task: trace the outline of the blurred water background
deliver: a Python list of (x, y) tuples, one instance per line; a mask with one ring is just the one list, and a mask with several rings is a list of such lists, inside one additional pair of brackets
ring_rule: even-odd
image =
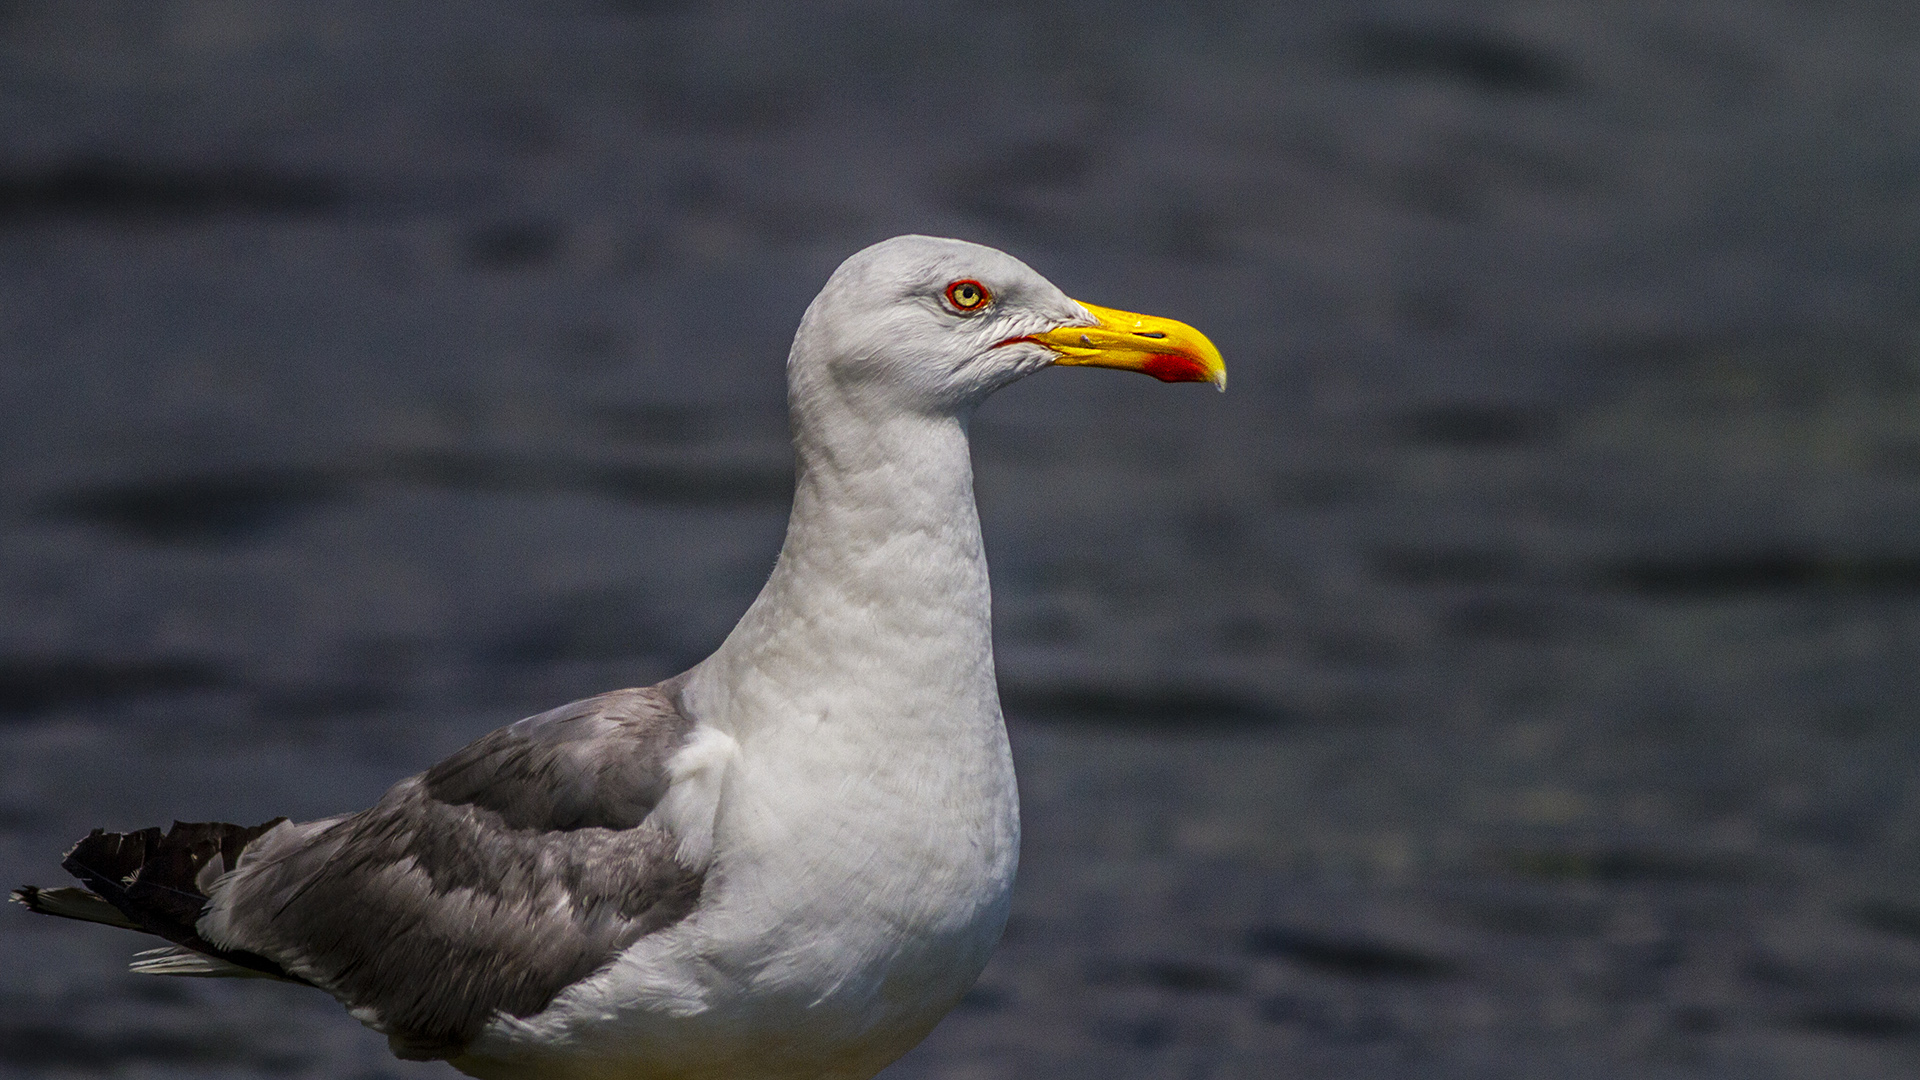
[[(989, 402), (974, 427), (1004, 693), (1026, 800), (1023, 873), (1008, 939), (972, 996), (888, 1077), (1869, 1078), (1920, 1074), (1920, 538), (1920, 14), (1902, 0), (1110, 4), (311, 0), (5, 0), (0, 3), (0, 881), (60, 883), (59, 854), (88, 828), (345, 811), (490, 728), (569, 698), (671, 675), (717, 644), (769, 571), (790, 494), (781, 362), (800, 311), (841, 257), (900, 231), (956, 235), (1008, 248), (1081, 299), (1181, 318), (1207, 330), (1229, 358), (1231, 394), (1103, 372), (1049, 371)], [(290, 987), (139, 978), (124, 972), (132, 937), (0, 911), (0, 1077), (424, 1077), (322, 996)]]

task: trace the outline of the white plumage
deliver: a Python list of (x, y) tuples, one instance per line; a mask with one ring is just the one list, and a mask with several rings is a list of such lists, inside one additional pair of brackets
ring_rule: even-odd
[[(1191, 327), (1078, 304), (1010, 255), (959, 241), (903, 236), (856, 253), (832, 277), (803, 317), (787, 366), (798, 481), (786, 540), (767, 585), (714, 656), (661, 687), (594, 698), (507, 728), (397, 788), (366, 814), (301, 825), (271, 823), (227, 843), (238, 869), (205, 885), (206, 909), (189, 928), (159, 929), (118, 859), (132, 841), (84, 841), (67, 865), (113, 907), (70, 890), (26, 890), (35, 909), (165, 933), (183, 947), (141, 962), (151, 973), (276, 973), (332, 992), (409, 1056), (439, 1056), (482, 1078), (867, 1078), (919, 1041), (973, 983), (1006, 921), (1020, 843), (1016, 783), (994, 681), (987, 568), (972, 487), (966, 419), (988, 394), (1049, 364), (1097, 364), (1225, 385), (1218, 353)], [(315, 896), (365, 900), (368, 920), (395, 919), (423, 930), (360, 930)], [(585, 958), (552, 970), (534, 951), (565, 946)], [(513, 968), (513, 978), (491, 978), (489, 955)], [(634, 867), (606, 867), (607, 851), (623, 851)]]

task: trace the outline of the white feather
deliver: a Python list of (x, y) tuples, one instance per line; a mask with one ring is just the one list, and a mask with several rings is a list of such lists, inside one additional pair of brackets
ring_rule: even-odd
[(737, 758), (739, 747), (732, 737), (717, 729), (703, 725), (695, 729), (688, 741), (667, 764), (670, 787), (652, 815), (677, 838), (675, 857), (689, 869), (706, 870), (711, 860), (715, 819), (729, 767)]
[(272, 978), (276, 976), (227, 962), (221, 959), (175, 946), (168, 946), (139, 952), (129, 966), (130, 972), (152, 975), (199, 977)]
[[(709, 868), (698, 908), (686, 920), (640, 940), (606, 970), (566, 990), (540, 1015), (497, 1020), (456, 1064), (477, 1076), (870, 1076), (918, 1041), (971, 985), (998, 939), (1007, 914), (1018, 853), (1017, 791), (992, 668), (989, 581), (972, 486), (965, 418), (986, 394), (1050, 361), (1039, 346), (995, 347), (1014, 337), (1087, 318), (1084, 310), (1010, 255), (972, 245), (917, 237), (892, 240), (849, 259), (806, 312), (787, 367), (799, 477), (786, 541), (769, 582), (719, 650), (690, 673), (680, 697), (701, 728), (672, 763), (673, 785), (655, 813), (677, 836), (682, 858)], [(990, 316), (966, 319), (939, 308), (940, 289), (958, 277), (986, 281), (1001, 306)]]

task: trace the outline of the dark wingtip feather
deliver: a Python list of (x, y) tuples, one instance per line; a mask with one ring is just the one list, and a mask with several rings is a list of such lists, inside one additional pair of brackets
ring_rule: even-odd
[(131, 879), (144, 863), (148, 855), (158, 844), (161, 838), (160, 829), (150, 828), (131, 833), (113, 833), (97, 828), (70, 849), (63, 860), (62, 867), (79, 876), (83, 870), (89, 875), (104, 877), (112, 881), (123, 883)]
[[(233, 869), (247, 845), (287, 820), (283, 816), (250, 828), (219, 822), (175, 822), (164, 834), (156, 827), (121, 834), (95, 829), (69, 851), (61, 865), (91, 890), (32, 890), (22, 902), (37, 910), (121, 926), (158, 936), (182, 947), (276, 977), (297, 980), (272, 960), (241, 951), (217, 949), (199, 937), (196, 926), (208, 900), (201, 883), (202, 871), (222, 872)], [(91, 917), (96, 908), (80, 901), (88, 914), (75, 915), (55, 909), (56, 894), (66, 893), (89, 898), (101, 907), (115, 910), (119, 917)]]
[(196, 936), (193, 929), (207, 901), (199, 880), (202, 871), (217, 858), (219, 870), (231, 870), (248, 844), (286, 820), (283, 816), (250, 828), (219, 822), (175, 822), (166, 833), (155, 827), (122, 834), (95, 829), (69, 852), (61, 865), (77, 879), (148, 932), (183, 944)]

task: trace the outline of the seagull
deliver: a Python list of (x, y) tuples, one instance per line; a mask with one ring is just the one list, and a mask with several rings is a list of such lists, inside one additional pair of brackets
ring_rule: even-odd
[(1180, 322), (1078, 303), (1010, 254), (959, 240), (903, 235), (856, 252), (835, 271), (803, 315), (786, 364), (797, 487), (785, 540), (767, 584), (714, 654), (657, 686), (608, 692), (512, 723), (394, 786), (368, 810), (309, 822), (185, 823), (121, 834), (95, 829), (62, 862), (84, 887), (20, 888), (11, 897), (34, 911), (144, 932), (170, 943), (139, 955), (132, 970), (157, 975), (266, 977), (311, 985), (335, 997), (404, 1059), (441, 1059), (482, 1080), (742, 1080), (865, 1080), (919, 1042), (970, 987), (1002, 935), (1020, 846), (1017, 791), (991, 654), (989, 579), (972, 485), (967, 419), (989, 394), (1048, 365), (1099, 366), (1226, 387), (1222, 356), (1202, 333)]

